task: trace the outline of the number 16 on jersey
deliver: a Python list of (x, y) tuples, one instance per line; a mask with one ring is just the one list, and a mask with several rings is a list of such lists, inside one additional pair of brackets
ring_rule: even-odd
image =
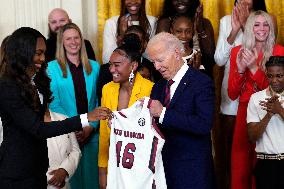
[[(135, 155), (136, 147), (134, 143), (127, 143), (124, 148), (125, 149), (122, 149), (123, 142), (122, 141), (118, 141), (116, 144), (116, 153), (117, 163), (117, 167), (119, 167), (121, 162), (123, 168), (130, 169), (134, 166), (133, 165), (135, 159)], [(157, 150), (158, 140), (158, 138), (154, 136), (153, 140), (152, 145), (151, 153), (149, 159), (149, 164), (148, 168), (154, 173), (155, 173), (155, 162)], [(123, 150), (123, 151), (122, 158), (121, 156), (121, 150)]]

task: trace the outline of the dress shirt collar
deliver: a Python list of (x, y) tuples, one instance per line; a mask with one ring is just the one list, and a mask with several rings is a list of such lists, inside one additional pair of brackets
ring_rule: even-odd
[(180, 69), (176, 74), (172, 80), (176, 83), (174, 84), (177, 84), (178, 85), (183, 77), (187, 71), (189, 67), (185, 62)]

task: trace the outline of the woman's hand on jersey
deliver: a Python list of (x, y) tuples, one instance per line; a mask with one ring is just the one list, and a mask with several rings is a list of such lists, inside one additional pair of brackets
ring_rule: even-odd
[(109, 109), (105, 107), (100, 107), (96, 108), (92, 111), (87, 113), (87, 115), (88, 121), (93, 122), (93, 121), (104, 120), (110, 118), (111, 116), (112, 111)]
[(159, 102), (161, 101), (156, 100), (152, 100), (150, 104), (150, 107), (149, 108), (151, 116), (156, 117), (160, 117), (161, 114), (163, 109), (163, 105)]

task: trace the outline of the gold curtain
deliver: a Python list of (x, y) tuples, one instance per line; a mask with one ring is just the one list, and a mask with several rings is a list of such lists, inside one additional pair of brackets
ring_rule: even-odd
[[(219, 21), (221, 17), (225, 15), (230, 14), (232, 9), (234, 0), (201, 0), (203, 4), (204, 10), (204, 17), (208, 18), (211, 22), (213, 26), (215, 35), (215, 40), (217, 40), (219, 27)], [(101, 59), (102, 45), (102, 39), (103, 31), (105, 20), (120, 13), (120, 0), (97, 0), (98, 6), (98, 18), (99, 46), (100, 52), (99, 56)], [(277, 42), (284, 45), (284, 0), (266, 0), (266, 4), (269, 12), (273, 14), (277, 17), (278, 29), (278, 37)], [(162, 9), (163, 4), (164, 0), (146, 0), (146, 10), (147, 14), (152, 15), (158, 17)]]

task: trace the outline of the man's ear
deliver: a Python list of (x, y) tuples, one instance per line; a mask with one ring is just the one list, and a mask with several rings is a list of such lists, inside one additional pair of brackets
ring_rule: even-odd
[(180, 60), (181, 57), (181, 53), (178, 47), (176, 47), (174, 51), (176, 59), (179, 60)]

